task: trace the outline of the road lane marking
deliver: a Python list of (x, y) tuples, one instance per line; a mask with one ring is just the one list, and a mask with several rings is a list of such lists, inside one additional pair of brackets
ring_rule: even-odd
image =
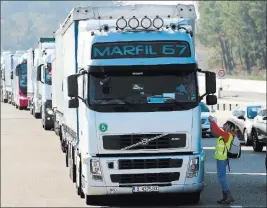
[(242, 208), (242, 206), (240, 205), (230, 205), (231, 208)]
[[(241, 150), (246, 151), (254, 151), (252, 147), (241, 146)], [(214, 147), (203, 147), (204, 150), (213, 150), (216, 148)], [(267, 150), (265, 150), (266, 148), (265, 146), (263, 149), (263, 152)], [(259, 152), (254, 152), (257, 153)]]
[[(227, 173), (227, 175), (251, 175), (262, 176), (266, 176), (266, 173), (251, 173), (245, 172), (247, 173)], [(205, 172), (208, 174), (217, 174), (217, 172)]]

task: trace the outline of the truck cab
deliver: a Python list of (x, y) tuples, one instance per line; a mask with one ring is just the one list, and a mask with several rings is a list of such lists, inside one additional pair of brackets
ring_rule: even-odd
[(25, 53), (21, 58), (18, 65), (16, 66), (15, 73), (15, 83), (13, 91), (14, 95), (14, 101), (16, 108), (21, 109), (19, 110), (26, 109), (28, 105), (27, 90), (27, 57)]
[(52, 105), (52, 71), (51, 60), (51, 56), (53, 52), (53, 49), (47, 49), (49, 50), (45, 50), (45, 53), (43, 57), (44, 61), (44, 63), (41, 67), (37, 68), (37, 79), (41, 84), (41, 95), (42, 99), (41, 110), (41, 116), (43, 128), (46, 130), (52, 129), (54, 126), (53, 114)]
[[(143, 194), (149, 192), (157, 194), (164, 193), (189, 193), (193, 203), (197, 203), (204, 185), (204, 152), (201, 145), (200, 101), (207, 95), (206, 100), (207, 105), (213, 105), (217, 103), (216, 92), (216, 77), (215, 73), (200, 70), (195, 56), (193, 36), (194, 32), (187, 29), (184, 22), (193, 24), (196, 17), (194, 6), (179, 4), (175, 6), (159, 5), (146, 5), (122, 6), (111, 8), (74, 8), (70, 14), (56, 34), (56, 50), (64, 51), (64, 56), (57, 56), (56, 61), (62, 64), (56, 64), (57, 77), (56, 81), (62, 85), (62, 90), (57, 92), (64, 97), (64, 106), (62, 122), (62, 139), (66, 145), (66, 161), (70, 171), (71, 180), (75, 182), (79, 194), (86, 197), (86, 203), (90, 204), (106, 195), (118, 195)], [(203, 95), (199, 93), (198, 73), (205, 73), (206, 91)]]

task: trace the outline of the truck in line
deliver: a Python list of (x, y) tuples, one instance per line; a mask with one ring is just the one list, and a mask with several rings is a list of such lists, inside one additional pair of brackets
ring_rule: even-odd
[[(18, 60), (18, 64), (17, 64), (15, 69), (12, 74), (11, 77), (13, 81), (12, 95), (14, 104), (19, 110), (26, 109), (27, 109), (28, 105), (27, 90), (27, 53), (24, 53)], [(14, 77), (14, 73), (15, 71), (15, 75)]]
[(34, 64), (32, 74), (33, 90), (33, 94), (30, 105), (30, 109), (35, 118), (41, 118), (42, 122), (43, 128), (48, 129), (53, 128), (54, 123), (53, 119), (52, 104), (52, 99), (51, 64), (51, 55), (50, 55), (53, 51), (55, 47), (54, 38), (46, 37), (42, 37), (44, 38), (40, 38), (37, 49), (34, 50)]
[[(69, 176), (76, 185), (78, 195), (86, 199), (86, 204), (96, 204), (102, 200), (104, 196), (142, 194), (150, 192), (155, 194), (168, 193), (190, 193), (191, 202), (196, 203), (200, 200), (200, 194), (204, 187), (204, 152), (201, 145), (200, 101), (206, 96), (206, 104), (211, 105), (216, 104), (216, 77), (215, 73), (199, 69), (194, 50), (194, 23), (196, 15), (194, 6), (181, 4), (175, 5), (142, 5), (128, 5), (113, 7), (79, 7), (73, 9), (55, 34), (55, 56), (52, 60), (53, 72), (53, 104), (56, 132), (60, 137), (62, 150), (66, 155), (66, 165), (69, 169)], [(197, 73), (205, 73), (206, 90), (205, 94), (200, 94)], [(193, 31), (189, 31), (180, 20), (187, 20)]]
[(1, 72), (2, 76), (2, 81), (1, 98), (4, 103), (11, 103), (12, 87), (11, 77), (11, 73), (13, 65), (13, 53), (10, 51), (6, 51), (2, 53), (3, 60), (2, 61), (2, 68)]

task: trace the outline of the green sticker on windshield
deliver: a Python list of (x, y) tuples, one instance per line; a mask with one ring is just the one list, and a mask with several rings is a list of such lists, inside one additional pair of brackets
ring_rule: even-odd
[(102, 123), (99, 125), (99, 129), (102, 133), (103, 132), (107, 131), (108, 127), (108, 125), (104, 123)]

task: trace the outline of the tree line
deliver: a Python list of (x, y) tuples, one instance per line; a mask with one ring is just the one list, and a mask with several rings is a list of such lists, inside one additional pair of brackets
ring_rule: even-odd
[(212, 54), (209, 58), (213, 65), (219, 65), (230, 74), (233, 74), (238, 68), (244, 71), (249, 75), (255, 70), (266, 70), (267, 66), (266, 53), (266, 1), (198, 1), (198, 9), (200, 18), (197, 24), (197, 38), (198, 42), (207, 47), (212, 49)]

